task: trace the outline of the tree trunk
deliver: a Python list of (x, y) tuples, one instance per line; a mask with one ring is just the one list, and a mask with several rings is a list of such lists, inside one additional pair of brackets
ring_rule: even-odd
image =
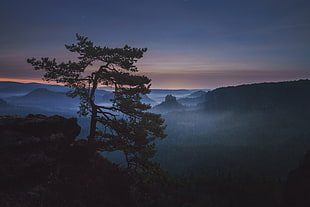
[(91, 119), (90, 125), (90, 129), (88, 139), (90, 142), (94, 142), (95, 141), (96, 129), (96, 125), (97, 119), (96, 121), (97, 115), (97, 108), (94, 106), (92, 106)]
[(96, 132), (97, 114), (97, 107), (95, 103), (95, 92), (97, 88), (98, 84), (98, 77), (96, 73), (93, 82), (93, 86), (91, 90), (90, 97), (91, 112), (91, 116), (90, 129), (88, 139), (90, 142), (94, 142), (95, 140)]

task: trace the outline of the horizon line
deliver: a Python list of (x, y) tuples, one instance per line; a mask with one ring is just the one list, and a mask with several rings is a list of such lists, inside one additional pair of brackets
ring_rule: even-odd
[[(288, 80), (270, 81), (266, 81), (247, 83), (241, 83), (229, 85), (223, 85), (218, 87), (212, 88), (169, 88), (171, 87), (165, 88), (157, 88), (159, 87), (154, 88), (150, 88), (150, 90), (154, 90), (152, 89), (159, 90), (214, 90), (219, 88), (228, 87), (232, 87), (244, 85), (258, 84), (265, 83), (274, 83), (287, 82), (305, 80), (310, 80), (310, 79), (306, 78), (299, 78), (301, 79)], [(21, 83), (33, 83), (49, 85), (56, 85), (63, 86), (65, 85), (61, 84), (51, 81), (51, 82), (41, 80), (31, 79), (20, 79), (4, 78), (0, 78), (0, 82), (4, 82)], [(110, 86), (100, 86), (97, 88), (104, 87), (112, 87)]]
[[(44, 81), (42, 79), (42, 81), (31, 79), (18, 79), (4, 78), (0, 78), (0, 82), (4, 82), (19, 83), (35, 83), (49, 85), (62, 85), (63, 87), (63, 84), (56, 83), (52, 82)], [(154, 89), (159, 90), (211, 90), (213, 89), (205, 88), (159, 88), (155, 87), (157, 88), (150, 88), (150, 90)], [(111, 87), (109, 86), (101, 86), (97, 88), (104, 87)]]

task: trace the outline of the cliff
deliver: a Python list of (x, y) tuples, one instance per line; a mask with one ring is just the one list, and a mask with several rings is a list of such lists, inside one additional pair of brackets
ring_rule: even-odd
[(68, 119), (58, 116), (47, 117), (43, 115), (28, 115), (27, 117), (5, 116), (0, 117), (0, 207), (28, 207), (55, 206), (59, 207), (88, 206), (94, 207), (99, 206), (130, 206), (131, 202), (129, 192), (129, 180), (126, 174), (117, 165), (113, 164), (88, 147), (88, 142), (85, 140), (74, 140), (79, 133), (80, 129), (75, 118)]

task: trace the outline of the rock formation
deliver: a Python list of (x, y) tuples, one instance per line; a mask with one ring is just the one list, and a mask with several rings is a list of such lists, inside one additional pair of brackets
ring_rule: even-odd
[(101, 206), (131, 206), (131, 201), (129, 193), (130, 184), (127, 175), (116, 165), (111, 163), (93, 150), (89, 149), (87, 140), (74, 140), (79, 133), (80, 129), (75, 118), (68, 119), (58, 116), (47, 117), (43, 115), (28, 115), (27, 117), (5, 116), (0, 117), (0, 206), (3, 207), (68, 207), (88, 206), (92, 207)]
[(157, 105), (152, 108), (152, 111), (159, 113), (163, 113), (171, 111), (176, 111), (185, 109), (185, 107), (181, 104), (178, 101), (177, 103), (176, 97), (171, 95), (167, 95), (165, 98), (165, 101)]

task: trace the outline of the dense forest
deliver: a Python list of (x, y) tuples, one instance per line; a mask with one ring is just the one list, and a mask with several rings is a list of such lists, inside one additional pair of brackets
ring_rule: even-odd
[(163, 115), (166, 121), (168, 137), (159, 147), (159, 160), (165, 160), (163, 165), (179, 174), (180, 172), (195, 173), (215, 172), (238, 173), (247, 173), (280, 177), (285, 177), (290, 170), (296, 166), (310, 146), (309, 138), (310, 134), (309, 123), (310, 112), (309, 108), (310, 100), (310, 81), (306, 80), (291, 82), (267, 83), (221, 88), (208, 92), (205, 97), (205, 103), (199, 105), (198, 111), (171, 112)]

